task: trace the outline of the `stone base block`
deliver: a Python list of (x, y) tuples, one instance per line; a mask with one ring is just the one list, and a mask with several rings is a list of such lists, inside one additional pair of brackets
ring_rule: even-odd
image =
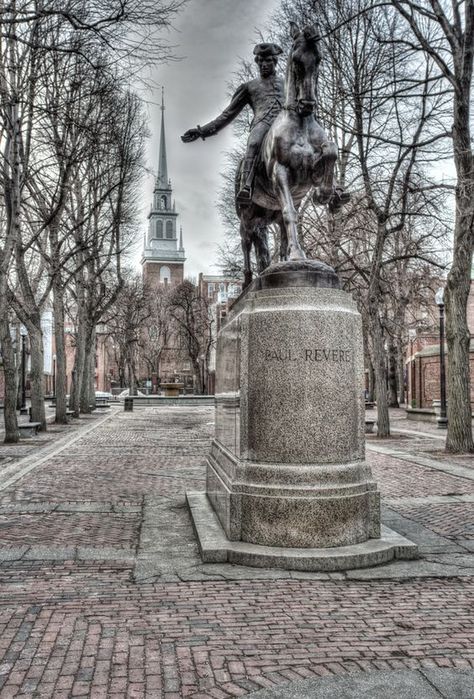
[(362, 543), (347, 546), (328, 548), (290, 548), (258, 545), (240, 541), (229, 541), (217, 517), (205, 492), (187, 492), (186, 496), (198, 542), (202, 560), (206, 563), (220, 563), (224, 562), (262, 568), (280, 568), (290, 570), (321, 572), (340, 571), (375, 566), (397, 559), (409, 560), (418, 558), (418, 549), (417, 545), (387, 527), (382, 526), (380, 538), (368, 540)]
[(241, 541), (262, 546), (300, 548), (349, 546), (380, 537), (380, 496), (365, 461), (337, 464), (283, 464), (261, 463), (239, 460), (215, 439), (208, 458), (207, 477), (207, 495), (229, 540)]

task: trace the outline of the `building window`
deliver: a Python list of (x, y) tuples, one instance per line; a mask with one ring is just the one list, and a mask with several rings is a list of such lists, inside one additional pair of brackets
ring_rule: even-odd
[(173, 222), (169, 220), (166, 223), (166, 238), (168, 239), (172, 239), (173, 235)]
[(163, 223), (161, 220), (157, 220), (159, 221), (156, 221), (156, 237), (162, 239), (163, 237)]
[(214, 292), (215, 288), (214, 283), (208, 283), (208, 295), (210, 295)]
[(160, 268), (160, 282), (163, 283), (170, 283), (171, 275), (170, 267), (164, 266)]
[(160, 207), (162, 210), (166, 210), (167, 208), (167, 199), (166, 195), (162, 195), (160, 201)]

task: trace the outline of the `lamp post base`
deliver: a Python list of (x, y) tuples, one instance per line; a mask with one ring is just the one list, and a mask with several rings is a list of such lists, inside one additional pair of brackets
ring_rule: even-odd
[(448, 421), (447, 417), (443, 417), (439, 416), (437, 419), (437, 425), (438, 429), (447, 429)]

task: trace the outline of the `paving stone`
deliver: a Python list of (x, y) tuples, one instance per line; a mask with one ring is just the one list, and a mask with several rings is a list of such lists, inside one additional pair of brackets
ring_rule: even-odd
[(452, 697), (456, 699), (472, 699), (474, 696), (474, 673), (471, 671), (464, 671), (433, 668), (435, 669), (425, 669), (421, 672), (441, 694), (444, 697)]
[[(422, 673), (413, 671), (370, 673), (363, 675), (351, 675), (347, 677), (335, 677), (295, 682), (275, 689), (269, 689), (252, 693), (248, 696), (254, 699), (380, 699), (383, 695), (385, 699), (437, 699), (444, 697), (448, 699), (466, 699), (474, 695), (466, 693), (466, 689), (473, 687), (474, 673), (462, 673), (454, 671), (435, 670)], [(438, 684), (432, 681), (437, 678), (444, 691), (440, 693)], [(464, 687), (463, 682), (469, 683)]]
[(31, 546), (23, 556), (25, 561), (41, 561), (56, 560), (60, 561), (71, 560), (75, 559), (75, 548), (67, 547), (59, 547), (35, 546)]
[(5, 561), (12, 561), (16, 560), (21, 559), (24, 554), (28, 551), (29, 546), (20, 546), (22, 547), (0, 548), (0, 562)]

